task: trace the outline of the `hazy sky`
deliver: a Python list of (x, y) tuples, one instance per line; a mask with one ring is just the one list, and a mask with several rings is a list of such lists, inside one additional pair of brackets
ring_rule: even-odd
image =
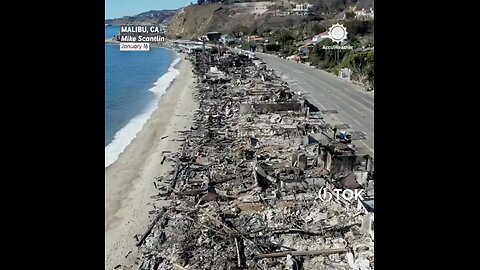
[(196, 4), (198, 2), (195, 0), (105, 0), (105, 19), (118, 18), (118, 17), (129, 16), (135, 15), (147, 11), (152, 10), (175, 9), (186, 6), (192, 3)]

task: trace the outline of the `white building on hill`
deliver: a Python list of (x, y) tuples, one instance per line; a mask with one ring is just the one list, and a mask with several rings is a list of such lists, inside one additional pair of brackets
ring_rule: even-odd
[(293, 8), (292, 13), (302, 15), (307, 15), (311, 13), (313, 6), (312, 4), (308, 3), (303, 3), (301, 4), (296, 4), (294, 10)]
[(354, 11), (355, 15), (355, 18), (362, 19), (374, 19), (374, 12), (373, 8), (367, 9), (363, 8), (360, 10), (356, 10)]
[(325, 32), (318, 34), (312, 37), (312, 41), (315, 43), (318, 43), (325, 39), (330, 38), (330, 36), (328, 32)]

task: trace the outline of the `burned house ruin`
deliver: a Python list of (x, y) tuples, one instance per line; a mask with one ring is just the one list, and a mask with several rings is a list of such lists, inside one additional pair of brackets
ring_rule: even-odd
[[(355, 141), (363, 136), (347, 130), (338, 138), (337, 123), (326, 121), (325, 115), (332, 112), (322, 112), (300, 93), (293, 92), (281, 78), (259, 61), (240, 54), (229, 53), (220, 55), (198, 53), (188, 56), (194, 65), (197, 87), (196, 98), (199, 104), (193, 128), (183, 134), (185, 141), (178, 153), (172, 153), (168, 158), (176, 161), (175, 169), (168, 176), (157, 179), (164, 187), (155, 198), (169, 199), (171, 204), (152, 213), (154, 220), (150, 228), (138, 241), (142, 256), (138, 260), (139, 269), (374, 269), (373, 242), (373, 159), (355, 146)], [(358, 200), (333, 200), (326, 202), (319, 199), (318, 193), (321, 188), (331, 190), (335, 188), (345, 190), (364, 189), (363, 198)]]

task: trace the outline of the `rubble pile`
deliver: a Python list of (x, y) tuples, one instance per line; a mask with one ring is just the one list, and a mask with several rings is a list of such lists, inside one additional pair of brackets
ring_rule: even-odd
[[(177, 161), (174, 170), (159, 186), (161, 190), (157, 198), (171, 200), (171, 204), (155, 212), (155, 220), (138, 242), (142, 256), (138, 261), (139, 269), (374, 269), (373, 247), (373, 159), (367, 155), (362, 155), (354, 145), (352, 136), (345, 131), (337, 132), (337, 126), (327, 122), (323, 113), (299, 93), (292, 92), (287, 84), (260, 61), (244, 55), (231, 53), (222, 55), (198, 54), (190, 56), (197, 79), (196, 98), (199, 104), (191, 130), (183, 133), (185, 141), (179, 152), (170, 156)], [(341, 196), (328, 201), (320, 199), (319, 190), (330, 192), (336, 189), (355, 191), (363, 188), (362, 199), (348, 200)]]

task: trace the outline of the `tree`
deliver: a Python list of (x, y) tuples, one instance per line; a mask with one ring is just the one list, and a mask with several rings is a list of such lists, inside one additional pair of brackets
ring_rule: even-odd
[(354, 35), (364, 35), (369, 34), (374, 32), (374, 22), (372, 21), (351, 20), (350, 20), (345, 22), (345, 26), (348, 30), (349, 34)]
[(336, 66), (336, 56), (337, 52), (336, 50), (326, 49), (322, 48), (325, 46), (333, 46), (334, 42), (330, 39), (325, 39), (315, 45), (312, 51), (309, 56), (311, 64), (316, 66), (320, 68), (330, 69), (331, 68), (335, 66)]
[(353, 35), (348, 35), (350, 36), (348, 40), (348, 43), (352, 46), (353, 46), (354, 49), (357, 48), (361, 47), (361, 42), (358, 38), (357, 36)]
[(351, 52), (346, 55), (343, 60), (342, 66), (350, 68), (354, 72), (355, 76), (359, 78), (359, 81), (364, 82), (369, 82), (373, 87), (374, 79), (374, 51), (360, 52)]
[(249, 28), (247, 26), (239, 24), (236, 24), (232, 30), (232, 31), (237, 37), (243, 35), (245, 35), (249, 33)]
[(320, 57), (323, 60), (329, 61), (333, 59), (335, 59), (335, 50), (323, 49), (323, 46), (332, 46), (336, 44), (330, 39), (325, 39), (318, 43), (318, 44), (316, 52)]
[(366, 63), (363, 58), (362, 54), (360, 53), (353, 52), (348, 54), (344, 57), (342, 64), (342, 66), (350, 68), (353, 72), (359, 73), (363, 70)]
[(345, 18), (348, 19), (354, 19), (355, 17), (355, 13), (352, 11), (346, 11), (345, 14)]
[(277, 37), (277, 41), (278, 39), (279, 43), (284, 44), (290, 43), (291, 41), (295, 40), (295, 39), (292, 32), (289, 30), (287, 30), (281, 29)]
[(366, 75), (368, 76), (368, 80), (373, 87), (374, 81), (374, 51), (372, 50), (373, 51), (368, 51), (366, 57), (367, 66), (365, 70)]
[(312, 36), (323, 32), (327, 29), (318, 22), (311, 22), (307, 25), (306, 30), (307, 36)]

